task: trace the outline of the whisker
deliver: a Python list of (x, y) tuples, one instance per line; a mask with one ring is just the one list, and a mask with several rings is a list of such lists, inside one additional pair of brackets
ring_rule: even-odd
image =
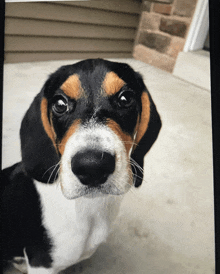
[[(139, 167), (135, 165), (135, 162), (134, 164), (131, 160), (130, 163), (130, 164), (134, 169), (135, 174), (137, 175), (137, 171), (136, 166), (137, 168)], [(142, 170), (141, 173), (143, 176)]]
[(137, 168), (143, 172), (144, 171), (142, 167), (132, 158), (130, 158), (130, 161), (137, 167), (139, 167)]
[[(134, 169), (133, 176), (139, 178), (145, 182), (146, 184), (147, 182), (144, 178), (144, 172), (143, 168), (140, 167), (140, 166), (134, 159), (130, 158), (130, 163), (132, 167), (133, 165)], [(137, 169), (135, 168), (139, 168), (138, 169), (141, 173), (143, 176), (139, 176), (137, 173)]]
[(50, 175), (48, 180), (47, 183), (48, 185), (53, 174), (56, 169), (56, 167), (60, 164), (60, 160), (56, 165), (53, 166), (54, 168)]
[(143, 178), (145, 177), (142, 177), (136, 174), (132, 174), (138, 178), (140, 178), (143, 182), (147, 183), (147, 181)]
[(132, 141), (122, 141), (122, 143), (128, 144), (126, 143), (130, 144), (135, 145), (137, 146), (138, 144)]
[[(55, 182), (57, 175), (59, 172), (61, 168), (62, 167), (59, 167), (56, 173), (54, 178), (54, 182)], [(57, 180), (57, 185), (58, 187), (59, 183)]]
[(130, 163), (132, 167), (133, 166), (135, 174), (137, 174), (137, 170), (135, 164), (134, 165), (131, 161)]
[(58, 163), (50, 167), (44, 172), (43, 176), (43, 178), (45, 174), (51, 169), (57, 166), (60, 162), (60, 160)]
[[(137, 174), (137, 170), (134, 164), (131, 163), (131, 164), (134, 168), (134, 171), (133, 176), (139, 178), (143, 180), (143, 177), (142, 177), (138, 175)], [(133, 183), (134, 185), (134, 182)]]
[(134, 176), (143, 180), (143, 177), (140, 176), (136, 174), (133, 174)]
[(144, 171), (143, 168), (132, 158), (130, 158), (130, 163), (131, 163), (137, 167), (141, 172), (143, 175)]

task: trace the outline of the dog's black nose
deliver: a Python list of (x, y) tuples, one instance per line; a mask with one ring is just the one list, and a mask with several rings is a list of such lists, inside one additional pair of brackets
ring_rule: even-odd
[(105, 183), (109, 175), (113, 173), (115, 168), (115, 156), (107, 152), (104, 152), (96, 150), (86, 150), (84, 151), (79, 152), (72, 158), (71, 163), (71, 167), (73, 172), (78, 178), (81, 182), (82, 184), (92, 186), (98, 186)]

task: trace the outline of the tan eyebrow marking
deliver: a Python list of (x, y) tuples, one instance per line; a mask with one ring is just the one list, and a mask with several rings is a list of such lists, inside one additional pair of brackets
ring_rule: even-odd
[(73, 99), (78, 99), (82, 96), (83, 92), (83, 90), (81, 86), (81, 82), (78, 75), (76, 74), (72, 74), (74, 75), (69, 76), (66, 81), (62, 84), (61, 88), (65, 94), (69, 97)]
[(110, 96), (116, 94), (126, 83), (120, 78), (119, 77), (116, 73), (112, 72), (108, 72), (105, 77), (105, 78), (103, 82), (103, 88), (106, 93)]

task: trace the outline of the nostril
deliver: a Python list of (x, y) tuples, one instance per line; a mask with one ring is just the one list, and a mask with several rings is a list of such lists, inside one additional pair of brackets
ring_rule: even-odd
[(97, 186), (102, 184), (105, 183), (109, 175), (113, 173), (115, 169), (115, 155), (111, 155), (110, 153), (96, 150), (84, 150), (86, 151), (81, 151), (79, 152), (72, 158), (71, 163), (72, 172), (76, 175), (83, 185)]

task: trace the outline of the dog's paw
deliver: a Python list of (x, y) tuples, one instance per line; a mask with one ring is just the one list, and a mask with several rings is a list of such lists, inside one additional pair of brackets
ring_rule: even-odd
[(27, 273), (27, 266), (25, 257), (14, 257), (12, 261), (13, 266), (21, 272), (23, 273)]

